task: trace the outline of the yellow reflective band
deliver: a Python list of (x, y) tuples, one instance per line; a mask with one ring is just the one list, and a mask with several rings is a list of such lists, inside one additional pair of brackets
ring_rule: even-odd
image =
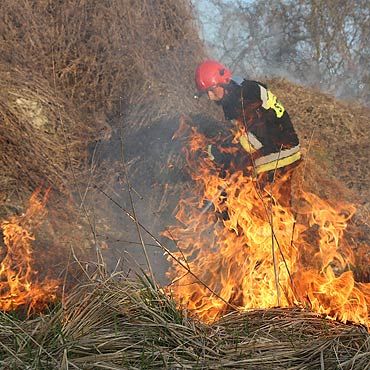
[(259, 174), (263, 172), (274, 170), (278, 168), (284, 167), (297, 161), (301, 158), (301, 154), (300, 151), (297, 152), (287, 157), (273, 161), (268, 163), (262, 164), (256, 167), (256, 173)]

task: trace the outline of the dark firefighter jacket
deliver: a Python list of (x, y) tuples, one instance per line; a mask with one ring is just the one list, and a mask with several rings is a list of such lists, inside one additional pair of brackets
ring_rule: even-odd
[(222, 100), (218, 103), (222, 105), (226, 120), (234, 120), (238, 128), (238, 139), (243, 148), (249, 153), (251, 153), (257, 174), (281, 168), (300, 160), (301, 156), (299, 142), (298, 138), (288, 114), (282, 105), (272, 93), (267, 88), (263, 83), (243, 79), (239, 83), (233, 80), (225, 88), (225, 94)]

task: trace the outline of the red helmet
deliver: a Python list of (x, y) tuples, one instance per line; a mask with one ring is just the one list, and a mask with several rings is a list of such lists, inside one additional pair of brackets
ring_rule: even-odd
[(195, 74), (195, 80), (197, 89), (200, 95), (207, 92), (208, 89), (216, 85), (221, 84), (230, 84), (231, 74), (230, 70), (218, 62), (211, 60), (206, 60), (197, 67)]

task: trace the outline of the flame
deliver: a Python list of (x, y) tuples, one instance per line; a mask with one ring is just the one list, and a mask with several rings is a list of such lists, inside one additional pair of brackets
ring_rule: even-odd
[[(297, 306), (304, 308), (309, 307), (314, 311), (345, 322), (349, 321), (369, 326), (370, 284), (356, 282), (351, 268), (354, 262), (353, 249), (345, 236), (347, 226), (356, 209), (352, 206), (328, 201), (301, 189), (296, 190), (292, 205), (287, 204), (283, 188), (289, 174), (262, 190), (258, 187), (254, 178), (241, 171), (219, 171), (205, 153), (209, 140), (195, 130), (191, 128), (186, 156), (195, 186), (193, 194), (180, 200), (175, 216), (181, 224), (170, 227), (165, 235), (176, 241), (178, 250), (174, 255), (177, 260), (169, 259), (172, 264), (167, 274), (172, 281), (171, 290), (178, 302), (186, 303), (189, 309), (205, 321), (214, 321), (232, 309), (245, 310), (256, 308), (286, 307)], [(181, 128), (183, 134), (185, 130), (183, 121)]]
[(32, 232), (40, 223), (45, 217), (47, 212), (45, 206), (49, 193), (49, 189), (45, 194), (42, 200), (37, 199), (41, 190), (37, 190), (31, 197), (29, 203), (29, 207), (25, 213), (19, 216), (14, 216), (0, 222), (0, 227), (2, 231), (5, 245), (4, 252), (0, 258), (0, 310), (5, 311), (15, 310), (21, 307), (27, 307), (27, 312), (43, 309), (47, 303), (55, 299), (58, 285), (58, 281), (45, 278), (39, 282), (39, 271), (34, 268), (34, 252), (32, 248), (32, 243), (35, 239)]

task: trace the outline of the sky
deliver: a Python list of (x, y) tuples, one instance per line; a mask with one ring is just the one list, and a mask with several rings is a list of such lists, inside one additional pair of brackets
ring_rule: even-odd
[(200, 35), (205, 41), (213, 37), (212, 36), (216, 30), (216, 26), (212, 26), (212, 23), (206, 19), (210, 16), (215, 20), (215, 24), (219, 17), (219, 13), (216, 7), (208, 0), (194, 0), (193, 3), (197, 12), (199, 19), (198, 19), (200, 27)]

